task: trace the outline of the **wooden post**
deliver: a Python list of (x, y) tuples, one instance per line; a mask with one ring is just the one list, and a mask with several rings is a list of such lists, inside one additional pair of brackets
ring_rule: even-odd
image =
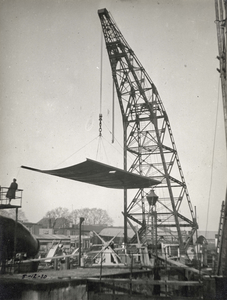
[(100, 282), (102, 278), (102, 268), (103, 256), (102, 258), (103, 252), (101, 252), (100, 255), (100, 260), (101, 258), (100, 263)]
[(16, 218), (15, 223), (14, 238), (14, 253), (13, 257), (14, 255), (14, 261), (16, 257), (16, 253), (17, 241), (17, 229), (18, 215), (18, 208), (16, 208)]
[(81, 266), (81, 227), (83, 226), (81, 226), (84, 220), (84, 218), (82, 217), (80, 217), (79, 228), (79, 266)]
[(70, 269), (70, 261), (69, 257), (66, 257), (65, 260), (65, 265), (67, 270)]
[(58, 270), (58, 264), (59, 260), (58, 259), (54, 259), (54, 270)]

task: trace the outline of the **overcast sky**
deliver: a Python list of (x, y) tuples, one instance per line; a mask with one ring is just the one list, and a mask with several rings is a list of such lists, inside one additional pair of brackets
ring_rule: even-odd
[(123, 192), (89, 185), (21, 169), (21, 165), (42, 169), (61, 168), (79, 163), (89, 158), (113, 165), (119, 168), (123, 167), (121, 114), (117, 102), (115, 112), (115, 123), (116, 141), (111, 145), (112, 83), (109, 62), (105, 48), (103, 54), (102, 110), (103, 116), (103, 139), (99, 140), (100, 86), (101, 37), (101, 28), (97, 10), (103, 8), (110, 11), (122, 33), (157, 87), (169, 118), (193, 207), (196, 206), (199, 225), (201, 230), (205, 229), (208, 204), (210, 200), (208, 230), (218, 230), (221, 203), (224, 199), (226, 187), (226, 153), (222, 104), (219, 75), (216, 69), (219, 65), (216, 58), (218, 54), (215, 18), (214, 0), (140, 0), (136, 1), (88, 0), (0, 0), (0, 133), (1, 165), (0, 180), (1, 186), (9, 186), (13, 178), (17, 178), (19, 188), (23, 189), (23, 210), (30, 222), (38, 222), (46, 212), (59, 206), (66, 207), (70, 210), (78, 208), (95, 207), (105, 209), (114, 220), (114, 225), (123, 225)]

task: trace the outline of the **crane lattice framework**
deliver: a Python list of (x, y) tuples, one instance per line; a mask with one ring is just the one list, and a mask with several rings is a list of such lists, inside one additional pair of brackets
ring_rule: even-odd
[[(98, 10), (112, 71), (113, 78), (121, 110), (123, 121), (124, 147), (124, 169), (132, 172), (159, 180), (161, 183), (155, 187), (155, 192), (159, 197), (156, 205), (158, 237), (162, 236), (165, 240), (178, 241), (182, 250), (186, 247), (197, 227), (191, 202), (173, 136), (168, 117), (156, 87), (133, 51), (124, 38), (113, 19), (106, 9)], [(142, 240), (148, 230), (149, 208), (146, 198), (148, 191), (139, 188), (129, 205), (127, 205), (127, 190), (124, 194), (124, 211), (125, 243), (127, 239), (127, 223), (133, 221), (140, 225), (139, 235)], [(129, 157), (133, 161), (128, 169), (128, 165)]]

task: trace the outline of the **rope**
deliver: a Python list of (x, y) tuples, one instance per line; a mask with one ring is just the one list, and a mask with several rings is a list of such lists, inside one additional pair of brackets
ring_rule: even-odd
[[(108, 163), (109, 163), (108, 157), (103, 143), (103, 138), (99, 138), (99, 139), (96, 155), (96, 160), (98, 160), (98, 154), (101, 153), (100, 156), (100, 158), (102, 161), (101, 157), (102, 153), (101, 152), (101, 146), (102, 146), (104, 153), (104, 154), (106, 158)], [(100, 152), (99, 150), (100, 148)]]
[[(104, 138), (105, 141), (119, 153), (122, 155), (122, 154), (119, 149), (118, 149), (114, 146), (112, 142), (111, 143), (107, 140)], [(122, 149), (124, 149), (122, 145), (115, 136), (114, 141), (116, 142), (115, 144), (117, 143), (122, 151), (124, 150)], [(105, 122), (103, 123), (105, 127), (108, 131), (110, 135), (112, 135), (112, 131), (109, 128)], [(134, 160), (134, 158), (133, 158), (129, 156), (128, 155), (128, 159), (132, 164)]]
[[(101, 50), (100, 67), (100, 105), (99, 122), (99, 137), (102, 137), (102, 82), (103, 74), (102, 76), (103, 70), (103, 46), (102, 29), (101, 32)], [(87, 146), (94, 141), (97, 137), (96, 137), (88, 143), (83, 146), (80, 148), (75, 152), (67, 158), (58, 164), (56, 167), (58, 166), (73, 156), (81, 150)], [(99, 148), (99, 143), (98, 146), (97, 153)]]
[(61, 164), (73, 156), (81, 150), (87, 146), (91, 143), (96, 139), (98, 138), (96, 136), (95, 138), (80, 148), (75, 152), (71, 155), (65, 159), (57, 165), (55, 167), (59, 166)]
[(16, 177), (16, 179), (19, 178), (19, 174), (21, 169), (21, 167), (18, 167), (18, 171)]
[[(111, 147), (112, 147), (118, 151), (120, 154), (120, 152), (117, 148), (112, 145), (110, 144), (112, 143), (108, 142), (109, 141), (104, 138), (104, 140), (106, 140), (109, 145), (111, 145)], [(108, 127), (104, 121), (104, 124), (107, 129), (110, 135), (111, 134), (112, 136), (112, 133), (110, 129)], [(123, 148), (120, 142), (115, 138), (115, 140), (120, 147), (122, 151), (123, 149)]]
[(216, 141), (217, 127), (217, 121), (219, 105), (219, 100), (220, 82), (220, 78), (219, 78), (218, 95), (217, 103), (216, 114), (215, 126), (214, 135), (213, 147), (212, 154), (211, 171), (211, 177), (209, 191), (208, 202), (207, 215), (206, 220), (206, 224), (205, 237), (207, 233), (208, 221), (210, 205), (211, 192), (213, 180), (213, 173), (214, 161), (215, 145)]

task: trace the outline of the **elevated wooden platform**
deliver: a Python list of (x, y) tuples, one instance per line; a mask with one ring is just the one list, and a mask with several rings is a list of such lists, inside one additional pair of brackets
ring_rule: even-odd
[(21, 208), (21, 205), (17, 205), (11, 204), (7, 203), (9, 204), (4, 204), (0, 203), (0, 209), (8, 209), (17, 208)]
[(9, 188), (5, 187), (0, 187), (0, 209), (4, 209), (21, 208), (22, 206), (22, 194), (23, 190), (21, 189), (17, 189), (15, 193), (15, 199), (11, 199), (11, 203), (10, 201), (6, 196)]
[[(153, 280), (153, 270), (102, 269), (100, 273), (100, 269), (84, 268), (75, 268), (77, 269), (54, 271), (56, 270), (40, 270), (36, 273), (31, 273), (8, 275), (2, 275), (0, 278), (0, 283), (2, 287), (2, 294), (0, 298), (6, 300), (16, 299), (20, 300), (29, 299), (46, 299), (53, 300), (57, 299), (61, 300), (68, 299), (100, 300), (119, 299), (126, 300), (133, 299), (137, 300), (152, 299), (175, 299), (179, 300), (186, 299), (215, 299), (215, 280), (211, 278), (204, 279), (201, 281), (182, 281), (167, 279)], [(159, 293), (156, 293), (154, 289), (155, 286), (159, 287)], [(209, 298), (206, 291), (209, 290)]]

